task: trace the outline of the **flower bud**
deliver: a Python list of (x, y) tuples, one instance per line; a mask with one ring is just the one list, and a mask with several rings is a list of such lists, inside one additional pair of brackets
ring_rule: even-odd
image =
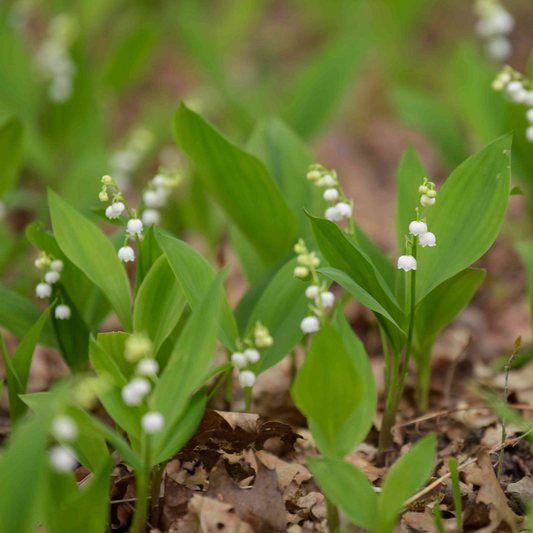
[(57, 439), (69, 442), (75, 440), (78, 435), (78, 428), (76, 423), (71, 417), (63, 415), (59, 415), (54, 418), (52, 422), (52, 432)]
[(426, 195), (423, 195), (420, 200), (420, 201), (423, 206), (427, 207), (431, 206), (435, 204), (436, 200), (435, 198), (430, 198)]
[(134, 261), (135, 257), (134, 250), (129, 246), (124, 246), (126, 247), (121, 247), (118, 252), (118, 256), (121, 261), (126, 262)]
[(320, 306), (320, 299), (322, 302), (322, 304), (324, 308), (332, 307), (334, 303), (335, 299), (335, 298), (334, 294), (328, 291), (324, 292), (320, 295), (320, 296), (315, 299), (315, 303)]
[(428, 191), (428, 187), (424, 185), (423, 185), (419, 187), (419, 193), (423, 195), (427, 193)]
[(306, 278), (309, 274), (309, 270), (308, 268), (303, 266), (298, 266), (300, 267), (296, 267), (294, 271), (294, 276), (301, 279)]
[(320, 324), (319, 319), (315, 316), (309, 316), (305, 318), (301, 322), (300, 326), (302, 330), (305, 334), (310, 333), (317, 332), (320, 328)]
[(260, 359), (260, 354), (258, 350), (254, 349), (246, 349), (243, 354), (245, 358), (249, 363), (253, 364), (257, 363)]
[(350, 218), (352, 215), (352, 207), (348, 203), (342, 202), (340, 202), (336, 204), (335, 208), (342, 218)]
[(305, 266), (309, 264), (310, 260), (310, 258), (308, 254), (301, 254), (297, 257), (297, 261), (299, 265), (301, 265)]
[(402, 269), (407, 272), (411, 270), (416, 270), (417, 266), (417, 264), (416, 260), (413, 256), (403, 255), (399, 257), (398, 262), (398, 269)]
[(248, 371), (244, 371), (239, 374), (239, 381), (242, 387), (252, 387), (255, 383), (256, 379), (256, 375), (251, 371), (246, 370)]
[(423, 222), (416, 221), (412, 221), (409, 226), (409, 233), (415, 236), (425, 234), (428, 230), (427, 225)]
[(320, 259), (317, 257), (312, 257), (310, 260), (310, 266), (314, 268), (318, 268), (320, 265)]
[(426, 247), (427, 246), (432, 247), (436, 246), (436, 238), (434, 234), (430, 232), (427, 232), (419, 237), (419, 243), (422, 247)]
[(155, 434), (161, 432), (164, 427), (164, 417), (161, 413), (157, 412), (148, 412), (142, 417), (141, 422), (142, 427), (146, 434)]
[(236, 352), (232, 354), (231, 359), (232, 364), (236, 367), (240, 369), (246, 367), (248, 362), (246, 357), (243, 353), (237, 352)]
[(125, 206), (123, 202), (118, 202), (111, 205), (112, 209), (115, 214), (118, 215), (122, 214), (125, 208)]
[(50, 451), (50, 462), (53, 469), (58, 473), (64, 474), (72, 472), (76, 468), (78, 464), (76, 457), (75, 452), (69, 448), (66, 448), (62, 446), (56, 445)]
[(156, 376), (159, 371), (159, 366), (158, 362), (154, 359), (150, 358), (145, 358), (147, 359), (143, 359), (137, 364), (136, 371), (138, 375), (148, 377)]
[(339, 193), (337, 189), (333, 188), (329, 188), (324, 191), (323, 198), (327, 201), (334, 201), (339, 198)]
[(433, 189), (432, 189), (428, 191), (427, 196), (432, 199), (436, 198), (437, 194), (437, 192)]
[(142, 220), (143, 224), (147, 226), (159, 224), (160, 220), (160, 215), (158, 211), (154, 209), (146, 209), (142, 214)]
[(295, 244), (294, 249), (295, 253), (300, 254), (305, 254), (307, 253), (307, 249), (304, 242), (301, 239), (299, 242)]
[(315, 285), (308, 286), (305, 292), (307, 298), (312, 299), (316, 298), (318, 296), (319, 292), (319, 287)]
[(329, 187), (332, 187), (334, 184), (335, 186), (336, 181), (330, 174), (327, 174), (323, 176), (324, 184)]
[(51, 270), (52, 270), (59, 273), (62, 272), (64, 265), (63, 261), (59, 259), (58, 259), (51, 261), (50, 266)]
[(101, 191), (99, 194), (99, 200), (102, 202), (107, 202), (108, 200), (108, 195), (106, 191)]
[(104, 175), (101, 179), (102, 184), (105, 186), (109, 186), (113, 184), (113, 180), (111, 176), (107, 175)]
[(321, 178), (321, 174), (320, 172), (315, 170), (316, 171), (311, 171), (307, 173), (307, 179), (311, 181), (313, 181)]
[(71, 315), (71, 311), (70, 307), (64, 304), (60, 304), (55, 307), (55, 318), (61, 320), (66, 320), (70, 319)]
[(36, 295), (38, 298), (42, 298), (42, 299), (51, 297), (52, 292), (52, 288), (49, 284), (45, 283), (39, 283), (36, 287)]
[(51, 285), (59, 281), (61, 275), (57, 272), (52, 270), (52, 271), (47, 272), (44, 277), (46, 283)]

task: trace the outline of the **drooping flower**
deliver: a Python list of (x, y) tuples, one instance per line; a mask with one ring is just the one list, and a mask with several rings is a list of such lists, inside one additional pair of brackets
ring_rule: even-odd
[(71, 315), (71, 309), (68, 305), (62, 304), (60, 304), (55, 307), (55, 318), (61, 320), (66, 320), (70, 319)]
[(61, 273), (63, 269), (64, 265), (63, 261), (59, 259), (58, 259), (51, 261), (50, 266), (51, 270), (55, 271), (56, 272)]
[(416, 270), (417, 266), (417, 262), (415, 258), (413, 256), (407, 255), (403, 255), (399, 257), (398, 262), (398, 269), (402, 269), (407, 272), (411, 270)]
[(436, 246), (436, 237), (433, 233), (429, 232), (426, 232), (426, 233), (420, 236), (419, 239), (419, 243), (422, 247), (426, 247), (427, 246), (432, 247)]
[(60, 278), (60, 274), (54, 270), (50, 270), (52, 271), (47, 272), (44, 277), (46, 283), (51, 285), (58, 282)]
[(318, 331), (320, 328), (320, 323), (319, 319), (315, 316), (308, 316), (303, 319), (300, 326), (303, 332), (307, 334), (308, 333), (312, 333)]
[(161, 432), (164, 426), (164, 418), (162, 414), (158, 412), (148, 412), (142, 417), (141, 422), (142, 427), (146, 434), (155, 434)]
[(127, 232), (133, 235), (135, 234), (139, 235), (142, 233), (143, 229), (143, 222), (139, 219), (130, 219), (127, 224)]
[(320, 296), (316, 298), (316, 304), (319, 305), (319, 297), (323, 306), (323, 307), (327, 308), (328, 307), (332, 307), (334, 303), (335, 299), (335, 298), (334, 294), (328, 291), (326, 291), (322, 293), (321, 292)]
[(240, 369), (246, 367), (247, 363), (247, 359), (245, 355), (240, 352), (236, 352), (232, 354), (231, 359), (232, 364), (236, 367)]
[(416, 221), (412, 221), (409, 226), (409, 233), (415, 236), (421, 235), (427, 232), (428, 230), (427, 225), (423, 222)]
[(258, 350), (249, 348), (244, 351), (243, 354), (246, 359), (249, 363), (253, 364), (257, 363), (260, 359), (260, 354)]
[(256, 375), (252, 371), (246, 370), (239, 374), (239, 381), (242, 387), (252, 387), (255, 383), (256, 379)]
[(135, 257), (134, 250), (129, 246), (125, 246), (120, 248), (118, 252), (118, 256), (121, 261), (126, 262), (134, 261)]
[(149, 377), (157, 375), (159, 371), (159, 364), (155, 359), (151, 358), (142, 359), (137, 365), (136, 370), (138, 375), (143, 376)]
[(44, 298), (48, 298), (51, 296), (52, 292), (52, 286), (47, 283), (39, 283), (36, 287), (36, 297), (44, 299)]
[(78, 435), (78, 427), (75, 421), (71, 417), (64, 415), (59, 415), (54, 418), (52, 422), (52, 432), (57, 439), (62, 440), (68, 442), (72, 441), (76, 439)]
[(323, 198), (327, 201), (333, 201), (339, 198), (339, 193), (337, 189), (333, 188), (329, 188), (324, 191)]
[(312, 299), (318, 298), (317, 297), (319, 293), (319, 287), (315, 285), (308, 286), (305, 293), (307, 298)]
[(50, 449), (50, 459), (51, 465), (54, 470), (59, 473), (70, 473), (77, 467), (78, 463), (76, 456), (74, 451), (68, 448), (58, 445), (55, 446)]

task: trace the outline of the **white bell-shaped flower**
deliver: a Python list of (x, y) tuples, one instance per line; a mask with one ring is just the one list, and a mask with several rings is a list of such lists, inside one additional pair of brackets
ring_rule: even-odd
[(44, 298), (48, 298), (50, 297), (52, 293), (52, 286), (46, 283), (39, 283), (36, 287), (36, 297), (44, 299)]
[(251, 371), (247, 370), (242, 372), (239, 375), (239, 381), (242, 387), (253, 387), (253, 384), (254, 386), (256, 379), (256, 375)]
[(160, 213), (155, 209), (146, 209), (142, 214), (142, 221), (146, 226), (155, 225), (159, 224), (160, 220)]
[(76, 439), (78, 435), (78, 427), (75, 421), (71, 417), (64, 415), (59, 415), (54, 418), (52, 422), (52, 432), (55, 437), (60, 440), (68, 442), (72, 441)]
[(434, 234), (430, 232), (427, 232), (419, 237), (419, 243), (422, 247), (426, 247), (427, 246), (432, 247), (436, 246), (436, 238)]
[(434, 205), (436, 201), (436, 198), (431, 198), (424, 194), (421, 198), (420, 201), (423, 206), (428, 207)]
[(352, 208), (348, 203), (342, 202), (338, 202), (335, 207), (335, 208), (342, 218), (351, 218), (352, 214)]
[(307, 298), (311, 299), (315, 299), (318, 296), (319, 292), (319, 287), (315, 285), (308, 286), (305, 293)]
[(324, 292), (318, 297), (315, 300), (316, 305), (319, 305), (319, 297), (322, 302), (323, 307), (327, 308), (333, 306), (335, 299), (335, 295), (331, 292), (328, 291)]
[(516, 81), (511, 81), (507, 84), (506, 89), (506, 90), (509, 95), (513, 95), (515, 93), (522, 91), (524, 87), (523, 88), (522, 82), (514, 80)]
[(54, 470), (59, 473), (70, 473), (77, 467), (78, 463), (75, 452), (69, 448), (58, 445), (55, 446), (50, 449), (50, 459), (51, 465)]
[(335, 179), (329, 174), (327, 174), (323, 176), (324, 184), (329, 187), (332, 187), (334, 184), (335, 186)]
[(127, 224), (127, 229), (128, 233), (140, 235), (142, 233), (143, 227), (143, 222), (139, 219), (130, 219)]
[(157, 174), (153, 179), (153, 184), (157, 187), (166, 187), (167, 183), (167, 179), (164, 175), (160, 174)]
[(70, 319), (71, 315), (71, 309), (68, 305), (62, 304), (55, 306), (55, 318), (61, 320), (66, 320)]
[(110, 219), (115, 219), (119, 218), (120, 214), (115, 212), (112, 205), (111, 205), (107, 207), (105, 213), (106, 217)]
[(407, 272), (411, 270), (416, 270), (417, 266), (417, 262), (415, 258), (413, 256), (403, 255), (399, 257), (398, 262), (398, 269), (402, 269)]
[(416, 221), (412, 221), (409, 226), (409, 233), (416, 236), (421, 235), (427, 232), (428, 230), (427, 225), (423, 222)]
[(341, 214), (337, 209), (336, 207), (331, 207), (327, 208), (324, 215), (327, 220), (334, 221), (339, 221), (343, 218)]
[(125, 262), (134, 261), (135, 257), (134, 250), (129, 246), (124, 246), (126, 247), (121, 247), (118, 252), (118, 256), (121, 261)]
[(315, 316), (309, 316), (305, 318), (301, 322), (300, 326), (303, 332), (307, 334), (315, 332), (319, 330), (320, 328), (320, 323), (319, 319)]
[(122, 214), (125, 208), (125, 206), (123, 202), (118, 202), (111, 205), (112, 209), (115, 214), (120, 215)]
[(52, 270), (52, 271), (47, 272), (44, 277), (46, 283), (49, 284), (53, 284), (58, 282), (60, 278), (60, 274), (57, 272)]
[(246, 357), (243, 353), (239, 352), (236, 352), (232, 354), (231, 359), (232, 364), (236, 367), (240, 369), (246, 367), (248, 362)]
[(243, 354), (246, 359), (249, 363), (253, 364), (257, 363), (260, 359), (260, 355), (259, 351), (255, 349), (249, 348), (244, 351)]
[(339, 198), (339, 193), (337, 189), (333, 188), (329, 188), (324, 191), (323, 198), (327, 201), (333, 201)]
[[(486, 42), (485, 47), (486, 54), (492, 59), (496, 61), (503, 61), (507, 59), (511, 55), (512, 51), (512, 45), (508, 38), (502, 35), (498, 35), (491, 38)], [(527, 98), (529, 92), (525, 91), (520, 93), (524, 103)]]
[(163, 207), (165, 198), (159, 191), (148, 190), (143, 195), (143, 199), (146, 207), (150, 208), (154, 208)]
[(61, 273), (63, 269), (64, 265), (63, 261), (59, 259), (55, 259), (57, 260), (53, 260), (50, 265), (51, 270), (56, 272)]
[(164, 417), (161, 413), (157, 412), (148, 412), (142, 417), (141, 422), (142, 427), (146, 434), (155, 434), (161, 432), (164, 427)]
[(145, 358), (147, 359), (143, 359), (137, 364), (136, 371), (138, 375), (143, 376), (149, 377), (156, 376), (159, 371), (159, 366), (158, 362), (154, 359), (150, 358)]

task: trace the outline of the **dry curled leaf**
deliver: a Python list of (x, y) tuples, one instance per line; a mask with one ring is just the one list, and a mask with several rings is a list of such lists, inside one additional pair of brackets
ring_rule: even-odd
[(215, 499), (196, 494), (191, 500), (189, 506), (190, 513), (197, 515), (202, 533), (219, 533), (223, 530), (226, 533), (253, 533), (254, 531), (250, 525), (241, 519), (235, 510), (233, 505), (219, 501)]
[(233, 482), (227, 472), (224, 461), (220, 460), (211, 472), (209, 488), (206, 496), (228, 504), (234, 507), (241, 519), (251, 525), (256, 532), (279, 532), (286, 531), (285, 506), (281, 490), (279, 488), (276, 472), (267, 468), (260, 460), (256, 459), (258, 468), (254, 484), (250, 489), (243, 489)]

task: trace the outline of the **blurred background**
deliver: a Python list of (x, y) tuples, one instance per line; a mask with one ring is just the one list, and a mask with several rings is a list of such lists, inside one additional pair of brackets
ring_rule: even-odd
[[(25, 236), (26, 225), (38, 220), (50, 227), (45, 188), (51, 187), (95, 221), (101, 210), (98, 200), (101, 176), (108, 173), (119, 179), (130, 202), (136, 205), (147, 182), (162, 168), (178, 171), (184, 180), (162, 213), (161, 226), (194, 244), (216, 264), (232, 263), (226, 216), (208, 196), (172, 140), (171, 120), (181, 101), (212, 122), (234, 142), (244, 147), (260, 118), (278, 116), (311, 147), (318, 162), (337, 171), (355, 205), (354, 218), (391, 258), (395, 257), (394, 217), (395, 171), (403, 151), (410, 143), (418, 150), (431, 178), (438, 184), (467, 157), (498, 137), (514, 129), (513, 178), (525, 194), (512, 197), (507, 222), (497, 243), (478, 265), (488, 269), (488, 277), (471, 306), (441, 338), (436, 360), (457, 357), (470, 337), (475, 336), (474, 355), (487, 360), (507, 352), (518, 333), (531, 342), (526, 270), (516, 250), (531, 236), (533, 171), (533, 146), (526, 138), (526, 109), (491, 88), (492, 81), (505, 63), (527, 75), (533, 41), (533, 6), (530, 0), (506, 0), (502, 5), (513, 20), (499, 35), (488, 37), (482, 26), (483, 2), (450, 0), (21, 0), (1, 3), (0, 17), (0, 134), (22, 136), (21, 154), (0, 154), (5, 161), (13, 161), (20, 172), (4, 172), (0, 186), (0, 300), (17, 295), (31, 299), (40, 274), (32, 265), (38, 251)], [(45, 388), (61, 362), (46, 350), (36, 360), (33, 371), (42, 378), (32, 388)], [(353, 303), (352, 322), (372, 353), (380, 341), (368, 333), (371, 315)], [(236, 303), (247, 285), (235, 268), (230, 278), (230, 299)], [(0, 305), (0, 324), (6, 326), (10, 308)]]

